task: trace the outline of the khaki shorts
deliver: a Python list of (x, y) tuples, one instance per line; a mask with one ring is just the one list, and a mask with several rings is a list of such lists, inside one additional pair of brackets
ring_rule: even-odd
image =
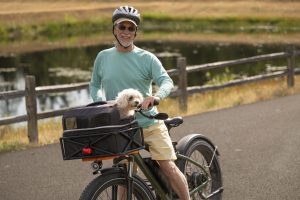
[(151, 156), (152, 160), (176, 160), (177, 158), (173, 147), (172, 142), (167, 129), (163, 121), (158, 121), (160, 122), (150, 126), (143, 129), (144, 139), (145, 143), (149, 145), (149, 149)]

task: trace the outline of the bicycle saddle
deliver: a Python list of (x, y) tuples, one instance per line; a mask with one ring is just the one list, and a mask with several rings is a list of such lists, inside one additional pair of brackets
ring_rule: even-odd
[(176, 117), (172, 118), (169, 118), (165, 120), (164, 121), (165, 124), (168, 128), (169, 129), (173, 127), (176, 127), (183, 123), (183, 121), (182, 117)]

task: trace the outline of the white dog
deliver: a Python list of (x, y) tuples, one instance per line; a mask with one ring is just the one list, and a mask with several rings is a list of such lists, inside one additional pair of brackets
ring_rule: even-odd
[(120, 113), (120, 117), (121, 119), (128, 118), (134, 115), (135, 111), (139, 105), (143, 102), (143, 97), (141, 93), (137, 90), (133, 89), (126, 89), (120, 92), (119, 92), (116, 98), (116, 105)]

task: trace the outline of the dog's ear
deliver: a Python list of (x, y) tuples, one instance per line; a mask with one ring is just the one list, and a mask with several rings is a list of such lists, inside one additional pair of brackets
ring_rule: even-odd
[(133, 100), (134, 98), (134, 96), (133, 95), (129, 95), (128, 97), (127, 95), (127, 101), (129, 102)]
[(126, 108), (128, 105), (127, 95), (123, 93), (123, 94), (117, 97), (117, 103), (118, 107), (122, 108)]

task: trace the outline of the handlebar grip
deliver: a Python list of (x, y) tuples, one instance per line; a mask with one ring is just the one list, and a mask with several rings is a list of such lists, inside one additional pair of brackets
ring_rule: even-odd
[[(160, 101), (158, 99), (154, 99), (153, 105), (149, 105), (148, 109), (152, 107), (152, 106), (156, 106), (159, 105)], [(141, 104), (140, 104), (136, 107), (139, 109), (141, 109)]]
[(159, 105), (160, 101), (159, 103), (159, 100), (155, 99), (153, 103), (153, 106), (155, 106)]

